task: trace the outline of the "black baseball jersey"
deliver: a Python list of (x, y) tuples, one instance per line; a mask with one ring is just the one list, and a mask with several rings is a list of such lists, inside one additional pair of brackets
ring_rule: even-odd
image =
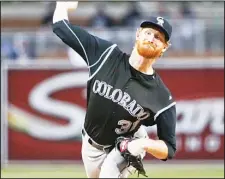
[(89, 74), (89, 78), (87, 84), (87, 109), (84, 126), (86, 132), (96, 143), (103, 145), (113, 145), (117, 137), (122, 136), (129, 136), (134, 134), (138, 129), (142, 125), (148, 126), (157, 125), (157, 132), (159, 139), (164, 140), (169, 148), (169, 158), (172, 157), (176, 149), (175, 131), (176, 121), (176, 116), (175, 103), (169, 91), (156, 71), (153, 75), (147, 75), (140, 72), (133, 68), (129, 63), (129, 55), (121, 51), (117, 45), (93, 35), (78, 26), (70, 24), (66, 19), (53, 24), (53, 32), (66, 44), (75, 50), (84, 59), (88, 66)]

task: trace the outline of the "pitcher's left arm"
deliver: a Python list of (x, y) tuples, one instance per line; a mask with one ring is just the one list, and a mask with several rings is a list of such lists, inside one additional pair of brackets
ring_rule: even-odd
[(156, 119), (157, 129), (158, 139), (156, 140), (148, 138), (143, 138), (131, 140), (127, 140), (126, 142), (123, 142), (123, 147), (127, 148), (127, 149), (132, 155), (136, 156), (145, 151), (150, 154), (157, 158), (162, 160), (165, 161), (168, 159), (172, 159), (174, 157), (176, 150), (176, 136), (175, 132), (176, 126), (176, 110), (175, 105), (160, 114)]

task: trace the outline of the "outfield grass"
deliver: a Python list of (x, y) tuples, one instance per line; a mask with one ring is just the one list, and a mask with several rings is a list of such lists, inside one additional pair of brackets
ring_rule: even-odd
[[(1, 170), (1, 178), (86, 178), (83, 166), (81, 164), (49, 165), (38, 165), (34, 164), (28, 165), (11, 165)], [(221, 163), (220, 165), (210, 164), (205, 165), (203, 164), (172, 164), (168, 165), (162, 164), (164, 165), (158, 164), (145, 164), (146, 171), (149, 178), (224, 178), (224, 167)], [(136, 178), (138, 174), (134, 174), (129, 177), (132, 178)], [(140, 176), (141, 179), (146, 177)]]

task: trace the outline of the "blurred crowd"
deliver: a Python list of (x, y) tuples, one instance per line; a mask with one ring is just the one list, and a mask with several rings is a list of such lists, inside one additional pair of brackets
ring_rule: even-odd
[[(199, 13), (195, 13), (197, 9), (193, 3), (184, 1), (180, 2), (170, 2), (170, 7), (165, 3), (155, 2), (153, 8), (155, 13), (151, 13), (153, 10), (144, 9), (140, 2), (136, 1), (127, 3), (126, 11), (120, 16), (115, 18), (115, 16), (107, 12), (107, 2), (98, 2), (96, 13), (86, 18), (85, 28), (100, 29), (100, 32), (105, 29), (121, 28), (119, 29), (128, 28), (136, 28), (140, 24), (140, 20), (147, 19), (149, 15), (162, 16), (169, 19), (176, 19), (173, 22), (176, 26), (174, 33), (179, 33), (179, 35), (173, 37), (175, 42), (172, 47), (178, 50), (174, 52), (178, 55), (177, 51), (185, 48), (185, 51), (194, 54), (198, 51), (206, 51), (205, 49), (213, 49), (215, 51), (225, 45), (220, 36), (217, 34), (218, 38), (213, 36), (215, 35), (203, 25), (200, 27), (205, 28), (205, 34), (200, 36), (197, 34), (203, 31), (199, 28), (201, 24), (194, 25), (194, 20), (205, 17), (199, 17)], [(12, 39), (11, 34), (5, 35), (3, 34), (1, 41), (1, 57), (14, 60), (21, 58), (34, 59), (40, 56), (39, 52), (43, 49), (49, 48), (49, 53), (51, 47), (56, 55), (58, 50), (54, 48), (54, 44), (58, 40), (49, 38), (54, 34), (48, 35), (50, 28), (55, 7), (55, 2), (45, 2), (45, 11), (40, 18), (39, 25), (40, 28), (35, 30), (35, 35), (40, 34), (36, 39), (31, 35), (24, 36), (23, 32), (14, 34)], [(209, 46), (202, 49), (197, 49), (193, 52), (193, 46), (196, 37), (200, 39), (202, 44), (200, 46)], [(222, 17), (219, 16), (209, 22), (220, 21)], [(132, 43), (129, 45), (124, 45), (127, 49), (132, 48)], [(174, 3), (175, 11), (171, 11), (172, 3)], [(220, 29), (215, 34), (221, 33), (224, 29)], [(194, 28), (200, 31), (193, 34)], [(199, 8), (201, 6), (201, 2), (196, 2)], [(206, 7), (203, 13), (207, 14), (207, 9)], [(208, 40), (211, 44), (206, 44)], [(129, 37), (120, 37), (124, 39)], [(214, 44), (211, 39), (215, 40)], [(208, 15), (205, 20), (207, 22)], [(178, 23), (182, 21), (182, 25)], [(0, 28), (4, 29), (4, 25)], [(126, 44), (129, 40), (125, 40)], [(210, 6), (213, 6), (212, 1)], [(113, 36), (111, 39), (115, 39)], [(219, 44), (216, 44), (218, 40)], [(39, 50), (36, 50), (38, 46)], [(218, 23), (223, 23), (222, 21)]]
[[(88, 21), (87, 26), (92, 27), (114, 27), (112, 26), (121, 27), (132, 27), (137, 25), (136, 22), (140, 23), (139, 20), (145, 18), (147, 18), (145, 14), (146, 13), (143, 13), (138, 1), (130, 1), (128, 5), (128, 9), (124, 15), (119, 18), (115, 18), (108, 13), (107, 12), (106, 3), (98, 3), (97, 8), (97, 13), (96, 13), (91, 17), (90, 17)], [(161, 16), (167, 18), (171, 18), (169, 17), (174, 16), (174, 18), (184, 19), (188, 18), (189, 19), (195, 18), (195, 14), (189, 2), (181, 1), (183, 2), (179, 2), (179, 11), (175, 14), (171, 14), (165, 3), (155, 2), (156, 4), (156, 11), (157, 13), (153, 15), (155, 16)], [(43, 25), (47, 25), (51, 24), (55, 6), (55, 2), (48, 2), (50, 3), (45, 5), (47, 5), (47, 10), (41, 21), (42, 26)]]

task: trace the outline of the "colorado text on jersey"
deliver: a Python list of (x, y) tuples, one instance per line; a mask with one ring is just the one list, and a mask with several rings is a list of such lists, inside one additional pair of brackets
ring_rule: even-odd
[(147, 111), (143, 111), (145, 110), (138, 104), (137, 104), (136, 100), (132, 100), (129, 94), (125, 92), (124, 92), (120, 89), (113, 89), (113, 87), (105, 82), (103, 81), (95, 80), (93, 87), (93, 89), (92, 87), (94, 93), (98, 93), (99, 95), (111, 100), (115, 103), (117, 103), (130, 113), (133, 117), (135, 117), (139, 120), (143, 120), (149, 117), (150, 115), (151, 114)]

